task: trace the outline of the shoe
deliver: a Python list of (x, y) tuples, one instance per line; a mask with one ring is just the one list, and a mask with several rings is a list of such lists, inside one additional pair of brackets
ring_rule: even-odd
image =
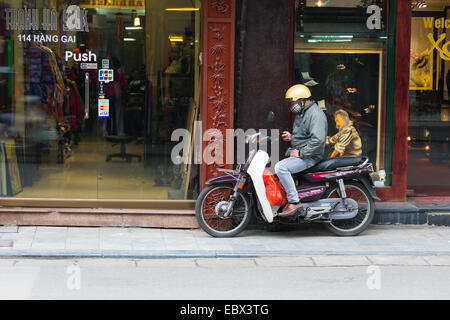
[(277, 215), (281, 217), (286, 217), (294, 215), (298, 209), (302, 208), (302, 204), (299, 202), (298, 204), (294, 204), (288, 203), (285, 207), (282, 212)]

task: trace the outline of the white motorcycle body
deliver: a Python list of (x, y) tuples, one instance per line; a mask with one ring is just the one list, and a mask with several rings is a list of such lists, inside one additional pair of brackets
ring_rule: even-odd
[(272, 223), (274, 218), (274, 214), (272, 210), (272, 207), (267, 198), (263, 178), (263, 173), (269, 160), (269, 155), (264, 151), (258, 150), (251, 162), (247, 171), (250, 176), (252, 180), (256, 195), (260, 205), (264, 220), (267, 222)]
[[(264, 220), (269, 223), (272, 223), (276, 215), (279, 208), (278, 206), (272, 206), (267, 198), (265, 186), (263, 179), (263, 174), (267, 164), (269, 161), (269, 156), (264, 150), (258, 150), (251, 162), (247, 171), (252, 180), (253, 184), (260, 207), (260, 211)], [(355, 217), (358, 212), (358, 203), (354, 200), (349, 198), (345, 200), (338, 198), (332, 199), (323, 199), (311, 202), (302, 203), (304, 208), (316, 214), (330, 214), (330, 218), (337, 220), (342, 219), (351, 219)], [(351, 207), (352, 209), (348, 211), (347, 206)]]

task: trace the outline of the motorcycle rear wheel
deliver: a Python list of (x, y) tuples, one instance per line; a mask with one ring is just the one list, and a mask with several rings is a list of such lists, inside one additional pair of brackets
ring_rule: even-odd
[[(355, 200), (358, 204), (358, 213), (353, 219), (337, 220), (333, 220), (325, 225), (327, 229), (336, 235), (341, 236), (355, 236), (367, 229), (373, 219), (375, 210), (374, 202), (369, 192), (361, 183), (354, 181), (345, 181), (344, 184), (347, 197)], [(324, 194), (323, 198), (339, 198), (340, 196), (339, 185), (333, 185)]]
[(217, 214), (216, 207), (221, 202), (228, 201), (230, 196), (233, 192), (233, 186), (224, 184), (208, 186), (201, 192), (197, 199), (195, 208), (197, 221), (203, 230), (214, 237), (231, 237), (235, 236), (244, 230), (247, 226), (251, 219), (251, 207), (249, 199), (246, 195), (239, 193), (230, 215), (228, 218), (221, 217)]

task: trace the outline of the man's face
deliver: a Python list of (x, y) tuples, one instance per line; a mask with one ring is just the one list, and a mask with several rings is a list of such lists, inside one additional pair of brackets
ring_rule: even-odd
[(288, 104), (291, 111), (291, 112), (298, 113), (301, 111), (301, 99), (294, 101), (290, 101)]
[(290, 108), (298, 102), (296, 101), (292, 101), (288, 102), (289, 109)]
[(336, 129), (337, 128), (339, 130), (343, 128), (344, 128), (344, 122), (342, 116), (338, 114), (338, 115), (335, 116)]

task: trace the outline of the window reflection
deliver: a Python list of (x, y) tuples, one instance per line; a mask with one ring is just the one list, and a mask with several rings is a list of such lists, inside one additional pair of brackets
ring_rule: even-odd
[(449, 120), (450, 108), (449, 96), (450, 88), (450, 61), (442, 58), (437, 49), (429, 50), (433, 47), (430, 41), (430, 37), (435, 40), (443, 37), (438, 48), (444, 46), (450, 39), (450, 35), (445, 36), (444, 22), (450, 18), (450, 10), (442, 5), (440, 1), (426, 1), (427, 7), (414, 6), (411, 28), (410, 82), (409, 94), (410, 100), (409, 111), (408, 150), (408, 196), (448, 196), (450, 192), (450, 173), (449, 166), (450, 154), (449, 150), (450, 134), (450, 124)]
[[(2, 196), (36, 198), (161, 199), (194, 199), (198, 190), (198, 168), (194, 165), (175, 165), (171, 159), (171, 150), (174, 145), (170, 140), (172, 131), (177, 128), (192, 128), (193, 115), (198, 116), (200, 22), (200, 1), (163, 0), (133, 1), (59, 0), (51, 4), (31, 1), (18, 2), (10, 0), (0, 2), (0, 91), (0, 191)], [(35, 28), (32, 10), (37, 10), (39, 19)], [(177, 10), (184, 7), (191, 10)]]

